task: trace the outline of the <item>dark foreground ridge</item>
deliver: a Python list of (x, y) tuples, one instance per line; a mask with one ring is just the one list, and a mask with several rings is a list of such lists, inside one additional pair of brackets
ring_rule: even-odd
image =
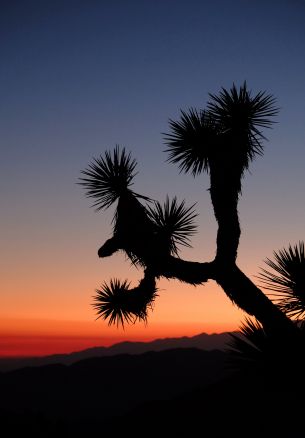
[(5, 373), (0, 373), (0, 418), (2, 430), (9, 436), (53, 437), (88, 436), (94, 434), (117, 436), (198, 436), (216, 437), (233, 436), (297, 436), (302, 425), (298, 421), (304, 409), (304, 397), (299, 388), (282, 387), (281, 382), (271, 389), (265, 388), (258, 375), (242, 375), (227, 368), (228, 353), (219, 350), (207, 351), (196, 349), (173, 349), (159, 352), (151, 352), (135, 355), (124, 354), (99, 358), (85, 359), (70, 365), (57, 364), (38, 367), (29, 367)]
[(29, 427), (38, 430), (43, 423), (49, 429), (54, 427), (56, 431), (63, 425), (69, 428), (82, 427), (101, 423), (108, 424), (111, 418), (126, 415), (131, 411), (135, 412), (142, 403), (170, 400), (182, 392), (189, 391), (198, 386), (204, 386), (217, 381), (228, 372), (225, 369), (225, 353), (217, 350), (209, 352), (197, 349), (175, 349), (159, 352), (149, 352), (137, 355), (124, 354), (100, 358), (85, 359), (68, 366), (60, 364), (48, 365), (40, 367), (29, 367), (0, 374), (0, 390), (1, 394), (0, 407), (2, 424), (15, 428), (19, 426), (22, 431)]

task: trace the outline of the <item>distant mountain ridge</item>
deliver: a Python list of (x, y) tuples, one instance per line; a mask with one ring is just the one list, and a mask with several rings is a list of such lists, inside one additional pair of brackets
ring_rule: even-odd
[(77, 352), (73, 352), (68, 354), (57, 354), (41, 357), (17, 358), (0, 358), (0, 371), (4, 372), (28, 366), (39, 366), (53, 364), (62, 364), (69, 365), (81, 360), (89, 358), (112, 356), (122, 354), (131, 354), (135, 355), (153, 351), (157, 352), (170, 349), (185, 348), (195, 348), (208, 351), (215, 350), (224, 350), (231, 338), (229, 331), (224, 333), (214, 334), (201, 333), (192, 337), (167, 338), (163, 338), (148, 342), (134, 342), (126, 341), (115, 344), (109, 347), (94, 347)]

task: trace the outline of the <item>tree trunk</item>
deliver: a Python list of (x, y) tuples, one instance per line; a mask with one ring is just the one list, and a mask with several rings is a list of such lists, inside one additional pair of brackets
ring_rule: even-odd
[(230, 299), (240, 308), (258, 320), (269, 333), (274, 333), (278, 335), (281, 333), (295, 332), (296, 327), (292, 321), (287, 317), (236, 265), (228, 266), (216, 263), (215, 270), (215, 281), (219, 284)]
[(277, 334), (283, 333), (287, 334), (291, 332), (295, 333), (296, 328), (294, 323), (252, 282), (235, 264), (224, 263), (216, 259), (209, 263), (203, 263), (187, 261), (170, 256), (165, 260), (160, 258), (160, 264), (154, 267), (154, 274), (158, 277), (163, 276), (167, 278), (175, 278), (180, 280), (189, 284), (198, 285), (206, 282), (210, 279), (215, 280), (221, 287), (234, 304), (251, 316), (254, 316), (264, 327), (267, 332)]

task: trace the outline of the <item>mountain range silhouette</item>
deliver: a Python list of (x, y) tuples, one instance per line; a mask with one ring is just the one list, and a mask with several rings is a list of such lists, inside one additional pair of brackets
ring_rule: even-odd
[(227, 343), (230, 339), (230, 332), (223, 332), (225, 333), (213, 334), (202, 333), (191, 337), (165, 338), (159, 339), (149, 342), (132, 342), (128, 341), (117, 343), (109, 347), (100, 346), (87, 349), (78, 352), (74, 352), (67, 354), (55, 354), (42, 357), (0, 358), (0, 371), (8, 371), (28, 366), (39, 366), (58, 363), (68, 365), (80, 360), (88, 358), (110, 356), (120, 354), (139, 354), (151, 351), (162, 351), (167, 349), (180, 348), (197, 348), (205, 350), (210, 350), (217, 349), (222, 350), (226, 347)]
[[(265, 390), (259, 375), (237, 373), (228, 366), (228, 353), (220, 349), (184, 348), (169, 348), (174, 344), (193, 342), (205, 342), (213, 340), (228, 342), (226, 336), (203, 335), (190, 338), (156, 340), (150, 343), (122, 343), (103, 349), (92, 349), (69, 355), (60, 355), (55, 357), (72, 361), (70, 364), (58, 363), (30, 366), (0, 373), (0, 423), (4, 436), (59, 437), (87, 436), (98, 433), (103, 436), (157, 436), (202, 436), (213, 437), (236, 436), (240, 437), (259, 436), (302, 436), (302, 422), (295, 421), (302, 416), (304, 409), (303, 394), (299, 394), (298, 388), (285, 388), (280, 384), (271, 390)], [(75, 355), (90, 354), (103, 351), (104, 356), (85, 358), (77, 361)], [(136, 352), (116, 354), (123, 349)], [(158, 351), (140, 351), (153, 347)]]

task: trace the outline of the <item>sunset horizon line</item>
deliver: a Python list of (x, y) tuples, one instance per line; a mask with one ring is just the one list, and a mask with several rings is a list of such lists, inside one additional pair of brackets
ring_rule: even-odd
[(160, 329), (153, 332), (144, 332), (139, 329), (138, 333), (118, 333), (117, 335), (113, 332), (107, 335), (105, 333), (79, 334), (64, 333), (58, 334), (50, 333), (32, 334), (18, 333), (14, 334), (10, 333), (0, 334), (0, 359), (19, 359), (50, 356), (57, 355), (68, 355), (90, 349), (99, 348), (108, 348), (125, 342), (136, 343), (149, 343), (154, 341), (170, 339), (191, 338), (205, 334), (208, 335), (218, 335), (225, 333), (236, 331), (238, 328), (230, 327), (221, 327), (212, 329), (207, 327), (200, 329), (198, 327), (191, 329), (183, 330), (183, 323), (179, 331), (179, 325), (171, 330), (164, 330)]

